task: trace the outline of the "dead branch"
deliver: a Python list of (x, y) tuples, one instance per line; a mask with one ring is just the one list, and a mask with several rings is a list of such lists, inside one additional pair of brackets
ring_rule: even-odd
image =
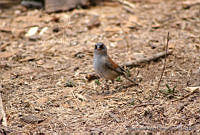
[(200, 92), (200, 87), (189, 87), (187, 88), (191, 90), (191, 92), (184, 96), (180, 98), (176, 99), (171, 102), (173, 102), (185, 99), (186, 98), (193, 94), (199, 90)]
[(159, 90), (160, 85), (164, 72), (166, 68), (166, 62), (167, 58), (166, 58), (168, 51), (168, 45), (170, 38), (169, 37), (169, 33), (168, 31), (167, 37), (167, 41), (165, 49), (165, 56), (163, 68), (161, 74), (158, 84), (157, 89), (155, 93), (155, 97), (156, 95)]
[(147, 57), (148, 58), (143, 58), (136, 61), (134, 61), (128, 62), (123, 65), (125, 67), (130, 67), (130, 68), (139, 66), (140, 65), (143, 63), (145, 63), (157, 60), (163, 57), (167, 57), (165, 56), (172, 54), (172, 51), (168, 51), (166, 55), (166, 51), (163, 52), (160, 52), (151, 56)]
[(0, 125), (2, 125), (6, 127), (7, 127), (7, 121), (5, 113), (3, 108), (3, 104), (1, 96), (1, 93), (0, 96)]

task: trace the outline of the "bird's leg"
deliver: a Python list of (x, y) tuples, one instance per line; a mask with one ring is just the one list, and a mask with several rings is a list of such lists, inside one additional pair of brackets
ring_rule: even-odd
[(108, 80), (105, 80), (105, 88), (104, 86), (105, 90), (109, 90), (109, 87)]
[(114, 80), (115, 79), (111, 80), (113, 85), (114, 85)]

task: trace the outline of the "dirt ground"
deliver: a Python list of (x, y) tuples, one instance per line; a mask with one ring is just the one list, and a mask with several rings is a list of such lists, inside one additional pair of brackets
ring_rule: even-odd
[[(28, 10), (18, 5), (0, 11), (0, 90), (2, 97), (8, 125), (5, 130), (13, 134), (69, 134), (73, 133), (80, 134), (149, 134), (200, 134), (200, 92), (198, 91), (191, 93), (191, 89), (187, 89), (188, 86), (200, 86), (200, 5), (197, 0), (178, 1), (170, 0), (163, 1), (161, 0), (150, 1), (152, 2), (143, 2), (139, 1), (134, 3), (135, 7), (131, 8), (115, 2), (105, 2), (87, 9), (76, 9), (69, 12), (65, 12), (48, 14), (43, 10)], [(94, 44), (101, 41), (107, 45), (110, 56), (121, 65), (127, 62), (137, 60), (145, 57), (149, 57), (164, 50), (166, 43), (167, 32), (170, 33), (169, 49), (173, 51), (167, 58), (166, 66), (160, 86), (159, 91), (156, 91), (163, 67), (164, 58), (146, 63), (130, 69), (131, 77), (137, 79), (139, 86), (135, 86), (119, 89), (115, 87), (125, 86), (131, 83), (122, 78), (117, 82), (114, 85), (110, 83), (110, 89), (106, 92), (103, 90), (104, 80), (100, 78), (100, 85), (97, 85), (98, 81), (94, 80), (90, 82), (85, 77), (94, 72), (93, 65), (93, 54)], [(31, 36), (27, 32), (34, 27), (39, 29), (36, 34)], [(189, 92), (191, 94), (186, 97)]]

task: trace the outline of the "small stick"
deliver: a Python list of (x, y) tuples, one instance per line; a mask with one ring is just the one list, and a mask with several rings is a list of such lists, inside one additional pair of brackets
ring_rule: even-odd
[(167, 57), (166, 56), (171, 54), (172, 54), (172, 51), (168, 51), (167, 54), (167, 55), (166, 55), (166, 51), (162, 52), (160, 52), (151, 56), (147, 57), (148, 58), (143, 58), (136, 61), (131, 61), (126, 63), (121, 66), (124, 67), (130, 67), (130, 68), (139, 66), (140, 65), (143, 63), (147, 63), (148, 62), (157, 60), (163, 57)]
[(191, 92), (184, 96), (180, 98), (176, 99), (171, 102), (173, 102), (185, 99), (186, 98), (193, 94), (199, 90), (200, 90), (200, 87), (196, 87), (198, 88), (193, 89)]
[(158, 84), (157, 89), (154, 96), (156, 96), (157, 93), (159, 89), (160, 85), (160, 84), (162, 80), (163, 75), (166, 68), (166, 59), (167, 61), (166, 57), (168, 52), (168, 43), (170, 39), (169, 38), (169, 33), (168, 31), (167, 37), (167, 41), (165, 49), (165, 56), (163, 68), (161, 74)]
[(0, 95), (0, 125), (2, 125), (6, 127), (7, 127), (7, 122), (5, 113), (3, 108), (3, 104), (1, 96), (1, 92)]
[(7, 29), (0, 28), (0, 32), (2, 32), (12, 34), (12, 31)]

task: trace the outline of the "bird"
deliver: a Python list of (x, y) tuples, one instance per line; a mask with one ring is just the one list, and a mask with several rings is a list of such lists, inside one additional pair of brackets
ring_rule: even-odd
[(113, 84), (114, 83), (114, 79), (118, 77), (118, 76), (122, 76), (129, 81), (135, 85), (137, 85), (138, 84), (126, 76), (127, 72), (121, 67), (117, 64), (110, 58), (108, 54), (106, 45), (103, 44), (105, 43), (99, 42), (97, 44), (96, 42), (94, 49), (94, 53), (93, 64), (95, 72), (102, 78), (106, 79), (106, 81), (109, 80), (111, 80)]

